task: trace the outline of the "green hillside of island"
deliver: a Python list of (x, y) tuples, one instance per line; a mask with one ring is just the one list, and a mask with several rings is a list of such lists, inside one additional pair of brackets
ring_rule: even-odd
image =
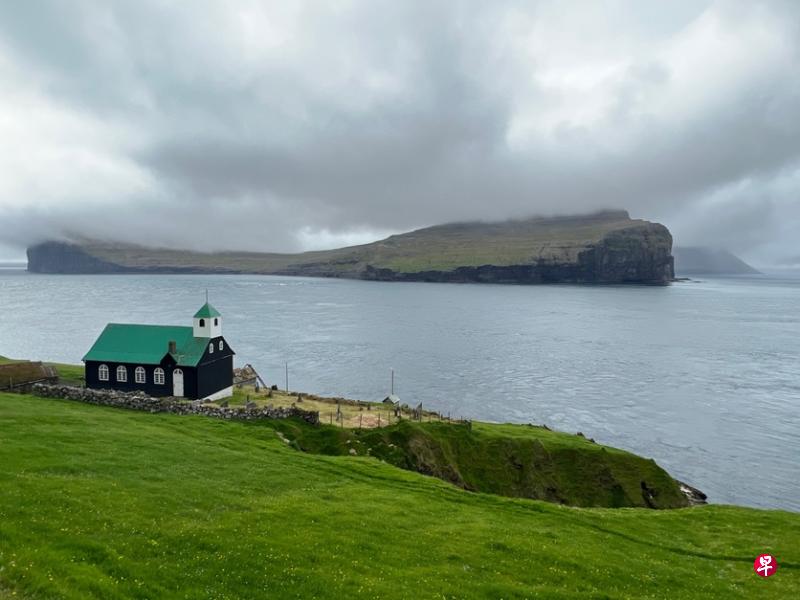
[(672, 237), (664, 225), (631, 218), (626, 211), (607, 211), (595, 214), (564, 217), (534, 218), (493, 223), (458, 223), (435, 226), (397, 235), (365, 245), (296, 254), (237, 252), (204, 253), (94, 240), (50, 241), (28, 248), (28, 270), (41, 273), (240, 273), (339, 277), (376, 280), (519, 283), (571, 282), (580, 283), (665, 283), (673, 279)]
[[(369, 456), (379, 434), (399, 448), (420, 430), (441, 438), (440, 425), (423, 423), (360, 432), (288, 421), (226, 421), (195, 416), (155, 414), (0, 392), (0, 598), (568, 598), (579, 596), (602, 598), (788, 598), (800, 595), (800, 516), (791, 513), (712, 505), (684, 509), (578, 508), (547, 502), (468, 491), (439, 479), (391, 465), (391, 456)], [(525, 426), (477, 425), (474, 432), (495, 450), (537, 437), (546, 451), (577, 438)], [(753, 574), (753, 559), (764, 551), (776, 555), (781, 569), (765, 580)], [(445, 444), (445, 453), (463, 452), (463, 439)]]

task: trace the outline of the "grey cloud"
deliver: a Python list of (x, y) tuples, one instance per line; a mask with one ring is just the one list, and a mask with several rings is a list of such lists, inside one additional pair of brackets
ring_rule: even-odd
[[(44, 103), (89, 119), (108, 132), (109, 159), (139, 187), (120, 186), (101, 221), (91, 179), (63, 190), (47, 188), (48, 201), (41, 201), (33, 184), (11, 182), (22, 196), (0, 199), (0, 218), (14, 225), (3, 241), (21, 244), (56, 235), (90, 235), (176, 246), (294, 251), (303, 245), (301, 231), (341, 235), (399, 230), (452, 220), (505, 218), (621, 207), (639, 217), (663, 220), (679, 242), (721, 245), (770, 260), (797, 253), (794, 237), (781, 225), (800, 216), (794, 174), (800, 170), (800, 8), (793, 2), (678, 3), (645, 9), (637, 2), (594, 5), (601, 18), (589, 32), (580, 5), (540, 2), (480, 3), (380, 2), (272, 4), (210, 1), (185, 5), (77, 3), (68, 10), (59, 2), (0, 8), (0, 52)], [(722, 37), (725, 45), (706, 49), (722, 55), (719, 65), (705, 55), (705, 46)], [(607, 55), (594, 56), (580, 37), (591, 37)], [(75, 140), (105, 156), (95, 139)], [(757, 46), (740, 53), (737, 40)]]

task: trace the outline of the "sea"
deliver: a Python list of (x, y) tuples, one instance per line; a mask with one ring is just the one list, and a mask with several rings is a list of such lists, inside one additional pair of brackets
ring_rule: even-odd
[(487, 421), (543, 424), (650, 457), (676, 477), (704, 491), (711, 502), (800, 511), (800, 278), (794, 276), (700, 277), (666, 286), (495, 285), (369, 282), (347, 280), (236, 275), (34, 275), (20, 268), (1, 268), (0, 273), (0, 355), (78, 364), (106, 323), (188, 324), (207, 296), (223, 315), (224, 336), (236, 353), (236, 365), (252, 364), (268, 383), (290, 388), (302, 392), (375, 401), (388, 396), (394, 371), (394, 391), (403, 402), (449, 415)]

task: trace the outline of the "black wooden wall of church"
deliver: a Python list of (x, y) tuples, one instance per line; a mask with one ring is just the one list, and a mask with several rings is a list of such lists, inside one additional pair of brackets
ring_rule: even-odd
[(197, 373), (197, 389), (198, 397), (205, 397), (231, 386), (233, 381), (233, 354), (231, 353), (226, 356), (222, 356), (211, 362), (204, 363), (198, 366)]
[[(173, 375), (174, 365), (167, 362), (161, 365), (145, 365), (111, 362), (105, 362), (87, 361), (85, 365), (85, 379), (87, 387), (95, 389), (112, 389), (129, 392), (134, 391), (141, 391), (153, 397), (173, 396)], [(198, 396), (197, 375), (196, 369), (191, 367), (179, 367), (183, 371), (184, 383), (184, 397), (193, 399), (203, 396)], [(117, 367), (121, 365), (127, 367), (127, 382), (116, 381)], [(154, 372), (159, 366), (164, 370), (165, 378), (164, 384), (154, 384)], [(109, 381), (103, 381), (99, 380), (99, 367), (103, 363), (109, 368)], [(135, 383), (135, 369), (140, 366), (145, 369), (145, 383)]]

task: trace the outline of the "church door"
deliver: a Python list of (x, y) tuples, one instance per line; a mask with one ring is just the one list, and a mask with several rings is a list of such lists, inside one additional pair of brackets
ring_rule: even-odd
[(183, 371), (180, 369), (175, 369), (173, 372), (173, 396), (178, 397), (184, 397), (184, 382)]

